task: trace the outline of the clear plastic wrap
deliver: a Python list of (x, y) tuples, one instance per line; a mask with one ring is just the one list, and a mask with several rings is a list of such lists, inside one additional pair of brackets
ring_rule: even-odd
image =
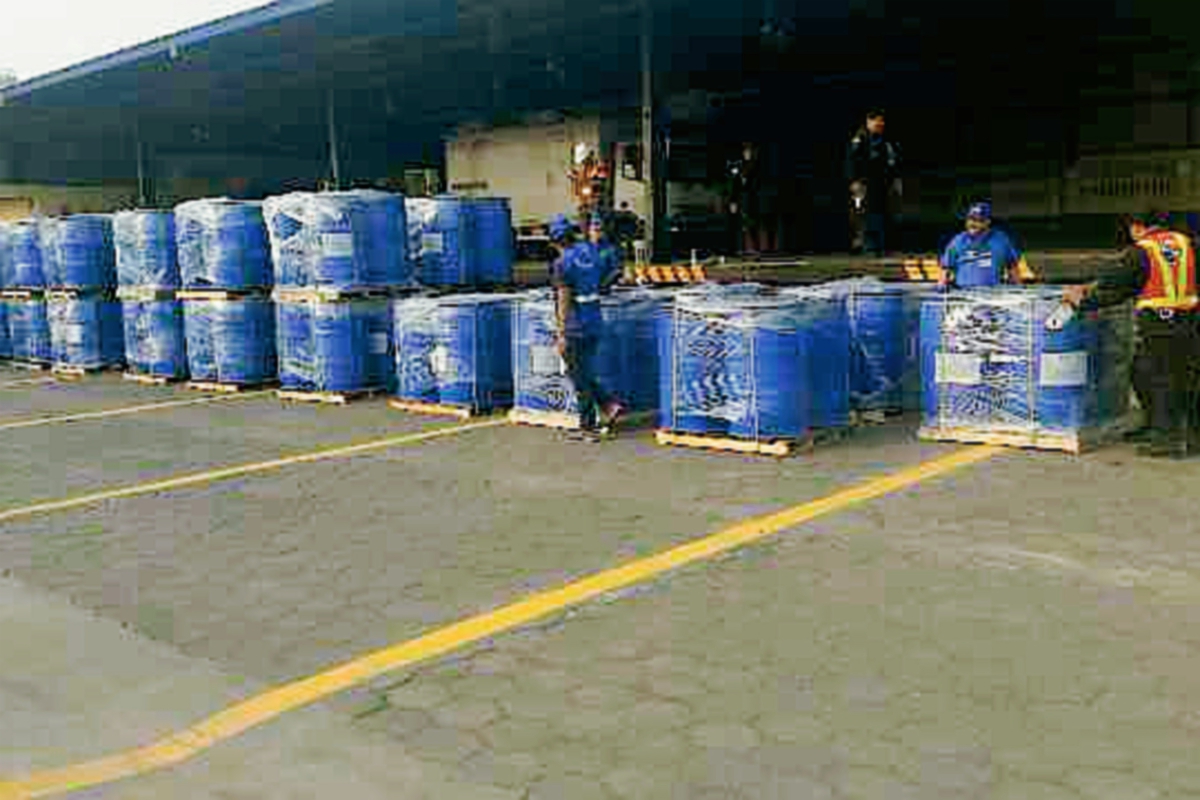
[(50, 333), (47, 316), (47, 305), (45, 300), (40, 298), (14, 299), (3, 301), (7, 307), (7, 316), (14, 359), (30, 362), (45, 363), (51, 360), (51, 348)]
[(1117, 422), (1128, 410), (1132, 325), (1129, 305), (1077, 315), (1060, 330), (1047, 330), (1046, 319), (1060, 306), (1061, 290), (1048, 287), (954, 290), (922, 304), (921, 330), (924, 426), (931, 428), (1062, 435)]
[(350, 392), (388, 387), (387, 372), (390, 366), (388, 329), (389, 317), (388, 300), (355, 300), (332, 302), (276, 298), (276, 307), (280, 381), (283, 388), (304, 391)]
[(113, 300), (94, 296), (62, 297), (52, 296), (47, 302), (47, 313), (51, 344), (51, 359), (55, 364), (90, 369), (121, 365), (124, 361), (124, 339), (120, 304)]
[(373, 190), (357, 190), (345, 192), (314, 193), (300, 192), (266, 199), (264, 211), (271, 244), (276, 284), (283, 287), (325, 287), (345, 289), (412, 285), (413, 279), (408, 257), (408, 230), (404, 198), (399, 195)]
[(184, 300), (186, 347), (190, 377), (196, 381), (254, 385), (274, 380), (277, 374), (277, 354), (273, 303), (264, 297), (226, 300)]
[(113, 233), (119, 286), (127, 287), (143, 287), (167, 290), (176, 289), (182, 286), (177, 254), (175, 218), (171, 211), (136, 210), (119, 212), (113, 216)]
[(182, 303), (174, 298), (148, 298), (141, 299), (123, 299), (122, 304), (126, 358), (129, 366), (138, 373), (176, 379), (186, 378), (188, 373), (184, 332), (184, 319)]
[(40, 220), (39, 231), (46, 285), (52, 288), (79, 290), (99, 290), (115, 288), (117, 281), (112, 222), (111, 216), (99, 214), (81, 214)]
[(470, 204), (466, 199), (454, 196), (441, 196), (434, 198), (410, 198), (405, 201), (410, 226), (410, 241), (417, 245), (418, 280), (422, 284), (433, 286), (465, 286), (474, 284), (478, 279), (478, 260), (473, 242), (474, 229)]
[(513, 404), (512, 329), (514, 295), (461, 295), (446, 297), (418, 297), (395, 301), (394, 326), (396, 370), (396, 394), (403, 399), (419, 402), (460, 406), (482, 412), (508, 408)]
[(8, 314), (8, 305), (6, 301), (0, 300), (0, 359), (11, 359), (13, 356), (12, 344)]
[(10, 229), (10, 287), (28, 289), (44, 289), (47, 284), (47, 272), (45, 267), (42, 242), (44, 229), (48, 221), (40, 217), (23, 220), (13, 224)]
[(12, 227), (8, 224), (0, 221), (0, 290), (12, 286)]
[(186, 288), (213, 288), (237, 290), (270, 288), (273, 284), (267, 233), (263, 218), (261, 202), (232, 200), (227, 198), (213, 198), (185, 202), (175, 208), (177, 253), (182, 285)]
[(662, 319), (660, 326), (660, 357), (663, 361), (661, 425), (671, 430), (752, 439), (801, 436), (811, 428), (811, 338), (816, 306), (789, 294), (752, 294), (743, 289), (729, 292), (679, 293), (672, 314)]

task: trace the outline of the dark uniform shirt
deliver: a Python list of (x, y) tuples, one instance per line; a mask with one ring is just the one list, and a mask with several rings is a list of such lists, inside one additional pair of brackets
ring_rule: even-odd
[(1135, 246), (1127, 247), (1117, 262), (1102, 269), (1096, 282), (1095, 301), (1101, 307), (1115, 306), (1139, 296), (1148, 278), (1150, 265), (1144, 252)]

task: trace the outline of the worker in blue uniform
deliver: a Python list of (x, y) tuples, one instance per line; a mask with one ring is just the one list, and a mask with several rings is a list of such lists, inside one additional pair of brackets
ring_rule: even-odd
[(993, 228), (990, 203), (980, 202), (970, 206), (967, 215), (965, 229), (953, 238), (944, 252), (941, 261), (943, 284), (962, 288), (994, 286), (1004, 283), (1030, 283), (1036, 281), (1036, 276), (1010, 238), (1002, 231)]
[(563, 214), (558, 214), (548, 222), (547, 228), (550, 241), (548, 267), (548, 278), (553, 281), (563, 254), (577, 241), (577, 229), (567, 216)]
[(558, 336), (557, 346), (575, 390), (579, 409), (581, 434), (585, 439), (595, 440), (611, 431), (622, 411), (620, 401), (600, 383), (597, 360), (602, 338), (605, 334), (600, 300), (621, 277), (621, 262), (618, 249), (605, 239), (603, 220), (597, 215), (589, 220), (587, 241), (575, 243), (564, 252), (555, 275), (556, 313)]

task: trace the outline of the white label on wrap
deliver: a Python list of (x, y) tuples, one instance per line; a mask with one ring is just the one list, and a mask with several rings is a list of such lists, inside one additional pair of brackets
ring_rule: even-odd
[(441, 345), (437, 345), (430, 353), (430, 360), (431, 368), (435, 375), (441, 378), (449, 376), (451, 372), (452, 365), (450, 355), (447, 349)]
[(421, 248), (422, 252), (442, 252), (444, 245), (444, 241), (443, 234), (439, 232), (423, 233), (421, 236)]
[(532, 374), (544, 376), (566, 374), (565, 366), (561, 357), (555, 347), (539, 346), (530, 346)]
[(354, 249), (353, 235), (349, 233), (326, 233), (320, 235), (321, 250), (324, 258), (347, 258), (352, 257)]
[(935, 381), (940, 384), (977, 385), (982, 381), (982, 357), (972, 354), (950, 353), (944, 353), (938, 352), (936, 356), (936, 366)]
[(1041, 355), (1041, 363), (1039, 385), (1043, 387), (1076, 387), (1086, 385), (1088, 377), (1088, 353), (1084, 351), (1047, 354)]
[(82, 346), (85, 338), (85, 333), (82, 326), (70, 325), (66, 329), (66, 341), (69, 346)]
[(386, 354), (388, 350), (388, 336), (384, 331), (370, 334), (370, 352), (373, 354)]

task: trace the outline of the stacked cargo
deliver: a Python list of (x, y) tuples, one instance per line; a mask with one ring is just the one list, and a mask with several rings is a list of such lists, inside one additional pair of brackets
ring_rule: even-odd
[[(514, 408), (510, 416), (515, 422), (565, 428), (577, 428), (579, 412), (578, 399), (564, 362), (556, 348), (557, 330), (554, 295), (546, 290), (536, 290), (519, 295), (515, 307), (513, 329)], [(658, 404), (658, 351), (655, 344), (654, 327), (656, 316), (667, 304), (668, 294), (634, 289), (614, 291), (600, 299), (604, 329), (595, 362), (595, 371), (602, 385), (615, 394), (633, 417), (652, 415)]]
[(46, 301), (47, 281), (43, 253), (43, 230), (52, 224), (50, 220), (36, 218), (19, 221), (10, 227), (8, 280), (0, 296), (4, 304), (13, 359), (20, 365), (33, 368), (49, 368), (52, 356)]
[(513, 282), (513, 249), (512, 214), (509, 200), (502, 198), (468, 198), (446, 195), (433, 198), (411, 198), (406, 201), (410, 262), (417, 279), (422, 285), (439, 289), (493, 289), (510, 287)]
[(117, 296), (121, 301), (128, 377), (142, 382), (163, 383), (186, 379), (187, 373), (183, 310), (178, 295), (181, 279), (178, 261), (174, 215), (171, 211), (139, 210), (116, 213), (113, 220), (118, 280)]
[(193, 388), (227, 391), (274, 382), (277, 372), (274, 311), (270, 296), (273, 280), (262, 203), (218, 198), (188, 201), (175, 208), (177, 252), (182, 288), (178, 295), (183, 305), (188, 370)]
[(848, 335), (844, 304), (836, 298), (815, 294), (776, 293), (750, 285), (725, 288), (713, 287), (680, 292), (670, 313), (659, 318), (660, 393), (659, 443), (779, 455), (789, 454), (798, 442), (811, 443), (815, 438), (845, 431), (849, 380)]
[(1062, 327), (1046, 324), (1061, 307), (1061, 289), (1036, 287), (957, 290), (924, 302), (921, 313), (923, 400), (921, 437), (930, 439), (1007, 444), (1077, 452), (1123, 422), (1128, 410), (1132, 320), (1128, 306), (1075, 315)]
[[(11, 227), (0, 221), (0, 293), (6, 289), (11, 279)], [(13, 356), (7, 309), (7, 301), (0, 294), (0, 360), (6, 361), (11, 360)]]
[(404, 197), (376, 190), (321, 193), (295, 193), (267, 199), (264, 206), (274, 265), (281, 395), (286, 399), (340, 402), (390, 388), (393, 382), (391, 297), (413, 284), (406, 249)]
[(88, 214), (45, 220), (40, 228), (43, 268), (47, 286), (47, 320), (51, 343), (51, 359), (55, 370), (63, 374), (75, 375), (121, 366), (124, 360), (124, 346), (121, 326), (120, 307), (114, 295), (117, 283), (112, 221), (110, 216)]

